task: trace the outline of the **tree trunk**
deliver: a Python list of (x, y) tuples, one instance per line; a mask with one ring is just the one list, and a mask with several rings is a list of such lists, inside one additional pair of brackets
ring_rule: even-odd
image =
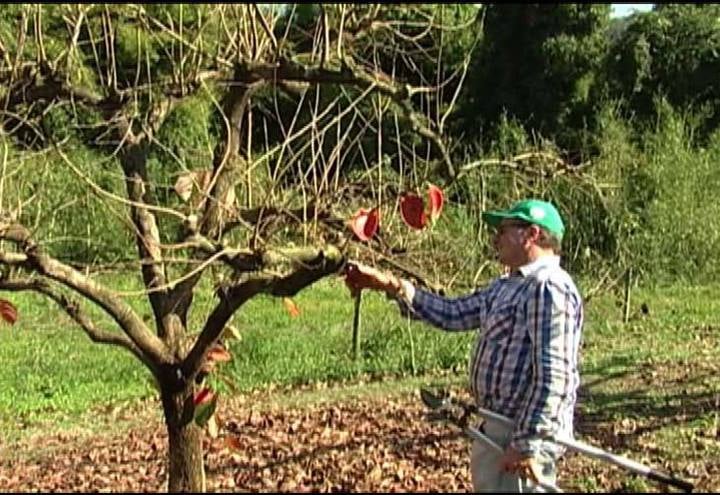
[(172, 393), (164, 391), (161, 393), (166, 425), (168, 433), (168, 492), (205, 492), (205, 482), (202, 440), (202, 431), (193, 421), (192, 390), (190, 386), (189, 389), (178, 393)]

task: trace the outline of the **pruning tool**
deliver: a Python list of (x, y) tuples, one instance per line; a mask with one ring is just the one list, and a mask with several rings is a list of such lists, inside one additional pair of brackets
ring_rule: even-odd
[[(463, 430), (469, 437), (479, 440), (487, 445), (501, 455), (505, 449), (475, 427), (469, 424), (469, 418), (478, 411), (475, 407), (452, 400), (448, 395), (436, 395), (426, 389), (420, 389), (421, 397), (423, 401), (432, 411), (427, 415), (430, 420), (451, 422)], [(534, 476), (533, 483), (538, 486), (543, 488), (546, 492), (562, 492), (562, 490), (554, 484), (547, 481), (541, 480), (542, 476), (538, 469), (531, 468)], [(504, 417), (492, 413), (491, 417), (497, 416), (504, 419)]]
[[(509, 426), (513, 425), (512, 420), (504, 416), (483, 408), (461, 402), (443, 392), (435, 393), (423, 387), (420, 391), (422, 401), (430, 410), (429, 419), (451, 422), (462, 429), (468, 436), (481, 441), (500, 452), (504, 449), (473, 426), (469, 426), (469, 418), (474, 414), (497, 421)], [(557, 444), (590, 457), (605, 461), (664, 484), (673, 486), (687, 493), (691, 493), (695, 486), (689, 482), (651, 468), (631, 459), (608, 452), (588, 444), (573, 439), (550, 435), (546, 439)], [(558, 487), (540, 482), (538, 485), (549, 491), (557, 492), (561, 491)]]

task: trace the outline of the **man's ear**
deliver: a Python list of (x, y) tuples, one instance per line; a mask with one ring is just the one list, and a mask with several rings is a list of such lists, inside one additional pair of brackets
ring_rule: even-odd
[(536, 225), (532, 224), (526, 229), (527, 235), (528, 240), (532, 241), (536, 244), (540, 239), (541, 235), (542, 235), (540, 227)]

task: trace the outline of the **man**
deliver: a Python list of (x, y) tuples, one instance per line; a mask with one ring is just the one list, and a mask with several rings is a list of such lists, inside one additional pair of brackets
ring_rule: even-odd
[(515, 427), (487, 420), (482, 425), (480, 430), (505, 449), (501, 455), (476, 439), (473, 444), (471, 466), (473, 487), (476, 492), (529, 492), (542, 490), (533, 481), (555, 484), (556, 462), (563, 450), (545, 439), (548, 434), (572, 438), (574, 409), (579, 382), (578, 357), (583, 321), (583, 303), (573, 280), (560, 266), (560, 248), (565, 229), (558, 210), (548, 202), (531, 199), (517, 202), (509, 210), (483, 212), (483, 220), (495, 230), (493, 242), (500, 263), (509, 268), (508, 273), (493, 281), (489, 286), (462, 297), (450, 298), (435, 295), (391, 274), (358, 264), (351, 264), (346, 276), (346, 283), (353, 292), (366, 288), (383, 291), (395, 298), (416, 317), (446, 330), (480, 329), (470, 363), (470, 386), (477, 404), (512, 419)]

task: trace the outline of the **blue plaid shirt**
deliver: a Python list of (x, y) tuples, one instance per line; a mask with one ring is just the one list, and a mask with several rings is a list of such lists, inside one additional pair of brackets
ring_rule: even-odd
[(559, 256), (545, 256), (519, 269), (519, 273), (498, 278), (487, 287), (466, 296), (450, 299), (416, 288), (404, 280), (405, 294), (415, 316), (445, 330), (456, 331), (480, 328), (470, 360), (470, 386), (478, 405), (515, 419), (512, 446), (522, 452), (533, 453), (548, 446), (539, 439), (547, 433), (572, 439), (574, 406), (579, 382), (578, 362), (583, 318), (583, 302), (569, 274), (561, 268)]

